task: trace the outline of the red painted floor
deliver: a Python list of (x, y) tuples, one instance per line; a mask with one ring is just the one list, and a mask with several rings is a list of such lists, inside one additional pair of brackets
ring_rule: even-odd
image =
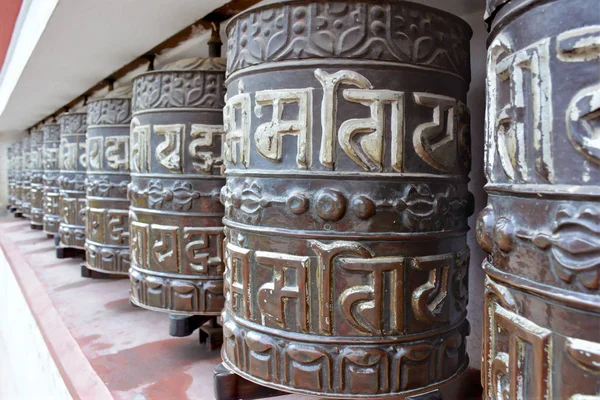
[[(0, 219), (0, 241), (6, 253), (18, 252), (33, 271), (48, 295), (54, 308), (98, 376), (104, 383), (115, 399), (139, 400), (166, 399), (213, 399), (212, 381), (213, 369), (220, 361), (219, 351), (209, 352), (198, 344), (198, 334), (185, 338), (171, 338), (168, 334), (169, 321), (166, 314), (147, 311), (130, 305), (128, 298), (129, 283), (127, 279), (117, 280), (96, 280), (80, 277), (79, 259), (56, 260), (53, 242), (43, 232), (30, 230), (28, 221), (9, 217)], [(275, 398), (283, 400), (309, 399), (304, 396), (289, 395)], [(19, 266), (12, 265), (13, 270)]]

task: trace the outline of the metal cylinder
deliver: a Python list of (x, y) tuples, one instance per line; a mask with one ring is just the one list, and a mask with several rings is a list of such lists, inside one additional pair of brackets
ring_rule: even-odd
[(127, 186), (130, 182), (129, 167), (129, 126), (131, 119), (131, 87), (123, 87), (112, 91), (102, 98), (88, 103), (87, 120), (87, 187), (86, 237), (85, 245), (86, 253), (86, 265), (89, 269), (117, 275), (127, 275), (129, 270), (129, 201), (127, 197)]
[(58, 179), (59, 189), (59, 206), (60, 224), (59, 229), (60, 243), (63, 247), (79, 249), (83, 250), (85, 245), (85, 220), (86, 198), (85, 185), (86, 163), (86, 126), (87, 112), (84, 108), (73, 112), (66, 113), (59, 116), (60, 130), (60, 175)]
[(56, 123), (48, 123), (43, 126), (43, 163), (44, 167), (43, 180), (43, 209), (44, 213), (43, 220), (43, 229), (46, 234), (51, 235), (58, 235), (60, 222), (59, 198), (60, 194), (60, 190), (58, 181), (60, 174), (60, 164), (59, 160), (60, 142), (60, 124)]
[(133, 114), (130, 137), (131, 182), (130, 186), (131, 300), (142, 307), (177, 314), (219, 315), (224, 304), (223, 289), (223, 207), (219, 201), (219, 191), (224, 182), (221, 156), (225, 63), (221, 58), (182, 60), (158, 70), (138, 75), (134, 81)]
[(598, 115), (600, 111), (600, 22), (597, 2), (590, 0), (524, 1), (490, 1), (488, 5), (488, 22), (491, 27), (488, 43), (487, 68), (486, 165), (488, 205), (478, 216), (476, 233), (479, 244), (489, 255), (482, 265), (487, 275), (484, 301), (482, 379), (485, 399), (596, 399), (600, 389), (600, 155)]
[(12, 209), (15, 205), (15, 148), (15, 144), (10, 144), (7, 148), (7, 163), (8, 195), (8, 200), (7, 208)]
[(466, 317), (469, 249), (466, 245), (467, 218), (473, 205), (467, 186), (470, 163), (469, 115), (465, 102), (470, 80), (469, 59), (470, 28), (464, 21), (450, 14), (409, 1), (307, 1), (297, 0), (260, 5), (235, 16), (228, 26), (228, 68), (224, 155), (227, 183), (221, 194), (225, 206), (226, 256), (223, 360), (235, 373), (260, 384), (292, 392), (335, 398), (375, 399), (411, 395), (440, 388), (443, 392), (468, 364), (464, 340), (470, 329)]
[(44, 214), (43, 209), (43, 175), (44, 171), (43, 162), (43, 129), (37, 128), (32, 128), (31, 133), (30, 164), (30, 188), (31, 220), (30, 224), (33, 229), (43, 229), (43, 218)]
[(14, 204), (15, 212), (17, 215), (22, 212), (21, 208), (22, 204), (22, 170), (23, 158), (22, 147), (23, 149), (22, 139), (14, 144), (14, 154), (13, 158), (14, 162)]
[(20, 209), (23, 217), (27, 219), (31, 219), (31, 137), (30, 132), (27, 132), (25, 137), (22, 140), (22, 158), (21, 181), (21, 192), (20, 190), (21, 202)]

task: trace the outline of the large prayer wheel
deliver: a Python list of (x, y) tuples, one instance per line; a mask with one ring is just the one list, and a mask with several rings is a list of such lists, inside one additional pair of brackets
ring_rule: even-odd
[(228, 26), (228, 68), (224, 155), (227, 183), (222, 192), (226, 231), (226, 256), (223, 360), (234, 372), (254, 382), (286, 391), (325, 397), (371, 399), (405, 396), (440, 389), (444, 394), (468, 363), (464, 340), (470, 329), (466, 317), (469, 250), (466, 244), (467, 219), (473, 202), (467, 188), (470, 159), (469, 115), (465, 103), (470, 80), (469, 59), (470, 28), (464, 21), (450, 14), (408, 1), (301, 1), (271, 2), (236, 15)]
[(7, 146), (7, 153), (8, 185), (8, 200), (7, 208), (12, 209), (15, 205), (15, 174), (16, 170), (15, 166), (16, 156), (15, 151), (16, 147), (14, 143)]
[(23, 217), (27, 219), (31, 219), (31, 137), (30, 132), (27, 132), (25, 137), (23, 137), (22, 144), (22, 158), (21, 181), (21, 189), (20, 193), (21, 199), (21, 204), (20, 209)]
[(487, 274), (484, 307), (482, 378), (485, 399), (527, 400), (532, 399), (597, 399), (600, 389), (600, 151), (598, 118), (600, 113), (600, 16), (597, 2), (592, 0), (524, 1), (490, 1), (487, 6), (491, 30), (488, 42), (487, 79), (486, 163), (488, 206), (480, 213), (477, 224), (477, 238), (480, 245), (489, 255), (482, 265)]
[(158, 70), (139, 75), (134, 81), (133, 112), (130, 147), (131, 177), (130, 189), (131, 299), (136, 304), (149, 309), (177, 314), (219, 315), (224, 305), (223, 286), (224, 259), (223, 254), (223, 207), (219, 201), (219, 190), (224, 185), (222, 151), (225, 62), (220, 58), (182, 60)]
[(44, 172), (43, 161), (43, 130), (39, 128), (32, 128), (31, 133), (30, 164), (30, 188), (31, 220), (30, 224), (32, 229), (43, 230), (43, 219), (44, 215), (43, 206), (43, 176)]
[(129, 201), (127, 197), (127, 186), (130, 182), (129, 167), (129, 126), (131, 119), (131, 87), (123, 87), (112, 91), (102, 98), (88, 103), (87, 119), (87, 192), (86, 239), (85, 243), (86, 255), (86, 267), (92, 270), (118, 275), (127, 275), (129, 270)]
[(14, 201), (12, 204), (15, 210), (15, 215), (18, 216), (22, 213), (21, 205), (22, 207), (22, 175), (23, 155), (22, 150), (23, 146), (22, 139), (13, 145), (14, 182)]
[(60, 225), (59, 229), (60, 243), (62, 247), (78, 249), (83, 250), (85, 245), (85, 221), (86, 199), (85, 183), (87, 162), (86, 161), (86, 122), (87, 114), (85, 108), (76, 111), (63, 114), (59, 117), (60, 129), (60, 175), (58, 179), (59, 187), (59, 205)]
[(60, 190), (58, 181), (60, 176), (59, 149), (60, 151), (60, 124), (54, 123), (48, 123), (43, 126), (43, 163), (44, 167), (43, 180), (43, 209), (44, 213), (43, 220), (43, 229), (46, 234), (55, 236), (59, 233), (60, 217), (59, 202)]

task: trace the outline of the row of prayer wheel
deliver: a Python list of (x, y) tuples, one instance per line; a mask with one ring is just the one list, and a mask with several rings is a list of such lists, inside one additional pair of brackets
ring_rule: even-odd
[[(9, 149), (9, 202), (15, 211), (30, 219), (32, 227), (60, 237), (60, 247), (85, 250), (87, 269), (114, 275), (129, 275), (131, 301), (142, 308), (182, 315), (220, 316), (223, 329), (222, 359), (227, 368), (250, 381), (284, 391), (330, 398), (401, 398), (437, 390), (448, 399), (456, 398), (456, 384), (469, 363), (466, 352), (469, 250), (465, 242), (474, 201), (467, 187), (471, 165), (470, 118), (465, 99), (470, 85), (469, 25), (451, 14), (412, 2), (359, 0), (329, 1), (287, 0), (255, 6), (234, 17), (227, 26), (227, 58), (184, 59), (137, 76), (130, 87), (119, 88), (38, 128)], [(600, 20), (590, 0), (488, 0), (486, 16), (490, 31), (488, 43), (485, 171), (489, 204), (479, 215), (475, 229), (478, 243), (486, 251), (481, 373), (485, 399), (593, 399), (600, 391), (600, 212), (599, 208)]]

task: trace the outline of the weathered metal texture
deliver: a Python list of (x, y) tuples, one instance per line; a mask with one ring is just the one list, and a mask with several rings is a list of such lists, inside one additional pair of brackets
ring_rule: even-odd
[(56, 123), (48, 123), (43, 126), (43, 164), (44, 168), (43, 177), (43, 229), (46, 234), (57, 235), (59, 231), (60, 220), (59, 199), (60, 191), (58, 180), (60, 173), (59, 151), (60, 149), (60, 124)]
[(20, 190), (21, 201), (20, 210), (24, 218), (31, 219), (31, 136), (28, 131), (22, 141), (22, 159), (21, 182), (21, 192)]
[(85, 243), (86, 255), (86, 265), (89, 269), (112, 274), (127, 275), (130, 267), (129, 256), (129, 201), (127, 197), (127, 186), (130, 182), (129, 165), (129, 125), (131, 121), (131, 87), (123, 87), (110, 92), (104, 98), (89, 102), (87, 118), (87, 180), (86, 239)]
[(85, 109), (63, 114), (59, 117), (60, 129), (60, 154), (59, 158), (60, 174), (58, 179), (59, 189), (59, 207), (60, 223), (59, 232), (61, 246), (69, 248), (84, 249), (85, 243), (85, 218), (86, 202), (85, 179), (87, 162), (86, 141), (87, 114)]
[(38, 128), (32, 128), (31, 133), (30, 164), (30, 202), (31, 226), (42, 229), (44, 212), (43, 211), (43, 175), (44, 171), (43, 162), (43, 130)]
[(11, 208), (15, 206), (15, 180), (16, 168), (15, 166), (16, 156), (15, 152), (16, 148), (15, 144), (10, 144), (7, 148), (7, 163), (8, 169), (7, 173), (8, 185), (8, 208)]
[(22, 200), (22, 173), (23, 155), (22, 151), (23, 145), (22, 140), (13, 144), (13, 148), (14, 177), (14, 201), (13, 205), (17, 212), (21, 212)]
[(487, 75), (486, 163), (488, 205), (479, 215), (476, 227), (478, 243), (489, 255), (482, 265), (487, 274), (484, 311), (482, 382), (486, 399), (600, 399), (600, 188), (600, 124), (600, 21), (597, 2), (592, 0), (561, 0), (557, 1), (508, 1), (494, 13), (488, 42)]
[(223, 129), (222, 123), (224, 100), (225, 60), (220, 58), (181, 60), (162, 69), (140, 75), (134, 79), (133, 113), (130, 148), (131, 176), (130, 188), (131, 298), (133, 302), (145, 308), (177, 314), (219, 315), (223, 307), (223, 274), (224, 268), (222, 219), (224, 210), (219, 201), (219, 192), (224, 183), (221, 153)]
[(467, 217), (472, 211), (472, 198), (467, 189), (470, 154), (469, 115), (465, 104), (469, 81), (469, 26), (460, 18), (410, 1), (293, 1), (272, 3), (254, 8), (235, 17), (228, 26), (228, 69), (224, 155), (227, 183), (222, 192), (226, 231), (226, 258), (223, 362), (248, 380), (287, 391), (327, 397), (372, 399), (415, 394), (446, 386), (468, 365), (464, 339), (470, 329), (466, 317), (469, 249), (466, 245)]

